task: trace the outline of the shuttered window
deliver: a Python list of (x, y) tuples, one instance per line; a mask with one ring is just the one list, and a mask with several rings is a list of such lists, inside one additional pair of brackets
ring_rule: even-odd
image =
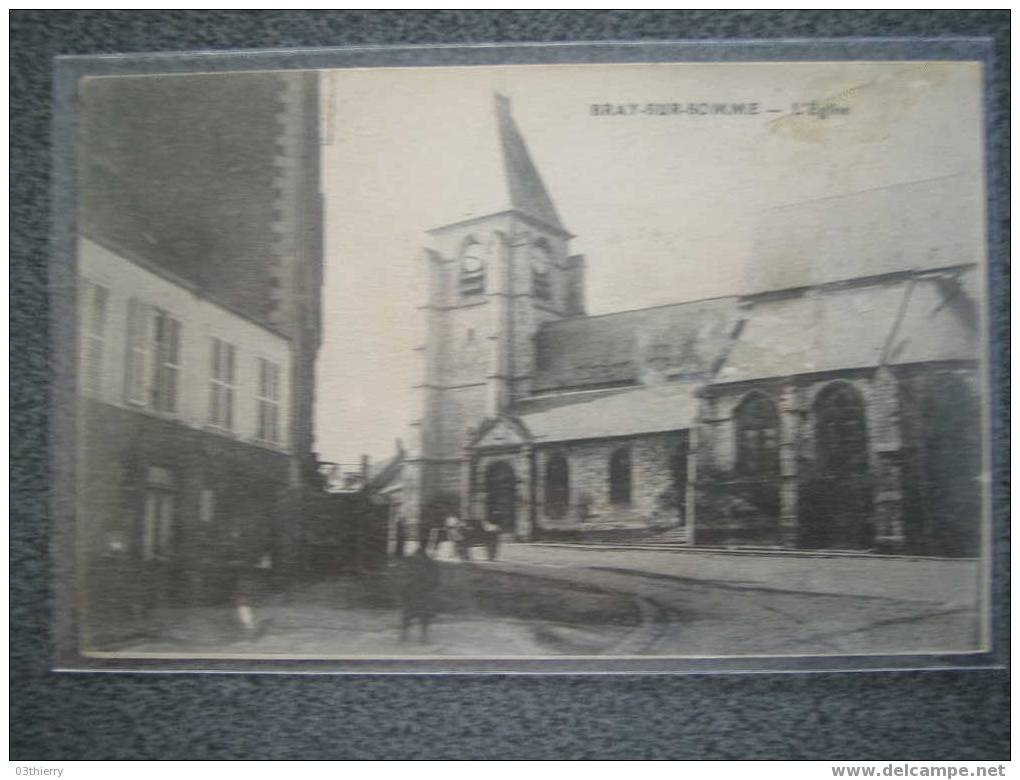
[(228, 430), (233, 430), (234, 424), (236, 349), (233, 345), (215, 337), (211, 339), (210, 360), (210, 400), (209, 421), (212, 425)]
[(180, 365), (180, 322), (161, 310), (155, 310), (154, 315), (154, 352), (156, 359), (154, 379), (153, 406), (157, 411), (172, 413), (178, 410), (178, 392)]
[(181, 368), (181, 323), (164, 311), (133, 299), (129, 301), (128, 313), (126, 398), (129, 403), (168, 413), (178, 412), (179, 396), (179, 380)]
[(280, 436), (279, 429), (280, 371), (279, 365), (265, 358), (257, 358), (257, 364), (258, 384), (256, 397), (257, 411), (257, 438), (262, 441), (270, 443), (279, 443)]
[(108, 288), (84, 279), (81, 286), (81, 332), (82, 370), (81, 377), (83, 391), (93, 395), (100, 395), (102, 386), (103, 368), (108, 310), (109, 293)]

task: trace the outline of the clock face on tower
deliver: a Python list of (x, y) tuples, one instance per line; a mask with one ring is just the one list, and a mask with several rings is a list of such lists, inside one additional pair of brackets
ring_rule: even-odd
[(483, 263), (482, 253), (483, 251), (482, 245), (478, 243), (472, 243), (465, 250), (462, 260), (462, 267), (465, 272), (470, 274), (476, 273), (482, 269)]

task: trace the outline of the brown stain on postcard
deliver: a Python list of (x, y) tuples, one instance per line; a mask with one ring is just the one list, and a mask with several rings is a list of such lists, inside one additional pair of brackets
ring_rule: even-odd
[[(840, 141), (855, 144), (875, 143), (886, 139), (893, 124), (902, 121), (911, 110), (931, 89), (944, 84), (954, 63), (925, 62), (904, 64), (877, 75), (872, 79), (819, 98), (807, 98), (800, 105), (805, 113), (787, 114), (768, 123), (769, 132), (792, 139), (812, 143)], [(812, 111), (808, 106), (815, 103), (816, 111)]]

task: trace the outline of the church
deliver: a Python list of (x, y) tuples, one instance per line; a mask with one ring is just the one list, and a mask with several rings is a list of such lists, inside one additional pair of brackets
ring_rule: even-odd
[(409, 523), (434, 523), (447, 512), (496, 524), (517, 540), (620, 540), (770, 548), (796, 548), (977, 556), (982, 543), (982, 259), (973, 248), (982, 245), (982, 202), (959, 196), (962, 174), (782, 206), (762, 215), (740, 295), (596, 315), (586, 315), (585, 257), (571, 253), (571, 240), (504, 97), (495, 94), (489, 169), (474, 172), (460, 219), (430, 230), (432, 245), (422, 253), (428, 277), (425, 341), (418, 349), (421, 380), (414, 386), (418, 410), (405, 459), (400, 512)]

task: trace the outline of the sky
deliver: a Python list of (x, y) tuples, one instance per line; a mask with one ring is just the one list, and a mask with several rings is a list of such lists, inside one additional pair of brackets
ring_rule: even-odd
[[(317, 369), (316, 447), (322, 459), (354, 465), (364, 453), (376, 460), (390, 456), (415, 416), (411, 388), (418, 380), (413, 349), (424, 341), (423, 323), (416, 308), (424, 301), (422, 248), (428, 245), (427, 230), (449, 222), (461, 192), (491, 168), (473, 157), (479, 134), (490, 129), (494, 90), (510, 98), (513, 114), (563, 223), (575, 236), (570, 251), (587, 255), (587, 312), (595, 314), (743, 292), (744, 268), (753, 261), (755, 226), (766, 208), (900, 183), (982, 170), (980, 68), (974, 63), (775, 63), (584, 65), (327, 70), (322, 81), (325, 242), (324, 334)], [(702, 103), (759, 104), (757, 115), (631, 114), (593, 115), (591, 105)], [(794, 104), (812, 101), (844, 107), (849, 112), (826, 117), (792, 114)]]

